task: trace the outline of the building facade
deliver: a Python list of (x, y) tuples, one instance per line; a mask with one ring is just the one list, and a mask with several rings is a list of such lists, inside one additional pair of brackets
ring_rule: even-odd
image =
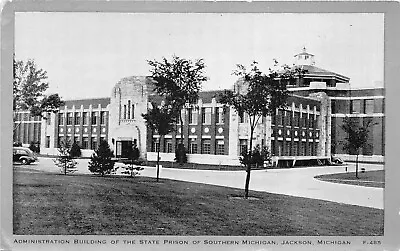
[[(32, 118), (22, 113), (19, 120), (23, 126), (14, 135), (14, 141), (28, 144), (30, 140), (39, 140), (42, 154), (58, 154), (57, 148), (61, 139), (76, 142), (82, 147), (83, 156), (90, 156), (97, 147), (100, 140), (107, 140), (117, 158), (127, 157), (128, 149), (135, 145), (140, 149), (141, 159), (155, 160), (159, 148), (162, 161), (174, 161), (177, 144), (182, 141), (187, 149), (189, 162), (222, 165), (238, 165), (241, 152), (248, 150), (250, 129), (247, 114), (239, 114), (232, 108), (227, 108), (218, 102), (218, 96), (224, 90), (200, 92), (198, 101), (195, 107), (186, 107), (181, 111), (183, 116), (183, 132), (179, 123), (171, 134), (166, 135), (159, 145), (158, 140), (160, 136), (148, 129), (142, 116), (153, 103), (160, 104), (163, 99), (155, 93), (151, 77), (135, 76), (121, 79), (112, 89), (110, 97), (105, 98), (78, 100), (70, 100), (55, 114), (47, 114), (48, 119)], [(316, 67), (314, 56), (305, 50), (295, 56), (296, 64), (306, 70), (304, 77), (297, 80), (295, 84), (288, 86), (290, 93), (287, 109), (277, 110), (275, 115), (263, 117), (256, 126), (253, 139), (253, 146), (267, 146), (275, 159), (293, 157), (307, 157), (339, 155), (348, 161), (353, 158), (355, 153), (349, 154), (343, 150), (343, 142), (345, 135), (342, 128), (344, 118), (349, 117), (363, 124), (370, 120), (374, 122), (370, 130), (369, 145), (359, 153), (364, 160), (383, 162), (385, 143), (384, 88), (362, 89), (351, 89), (349, 77)], [(242, 88), (240, 82), (236, 82), (233, 88), (237, 92)]]

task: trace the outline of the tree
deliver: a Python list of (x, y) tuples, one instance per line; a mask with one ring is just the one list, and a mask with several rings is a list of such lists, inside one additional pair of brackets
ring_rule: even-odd
[(107, 141), (101, 139), (98, 149), (93, 153), (89, 162), (89, 170), (90, 172), (99, 174), (102, 176), (109, 174), (113, 171), (114, 165), (115, 164), (112, 158), (114, 156), (112, 151)]
[(126, 171), (122, 172), (129, 174), (131, 178), (132, 177), (139, 174), (140, 171), (143, 170), (143, 167), (139, 166), (143, 163), (139, 160), (140, 154), (140, 152), (136, 144), (135, 144), (130, 148), (128, 149), (127, 154), (128, 160), (123, 162), (125, 165), (123, 167)]
[(360, 150), (370, 145), (368, 143), (369, 129), (373, 124), (371, 120), (364, 120), (364, 125), (361, 126), (358, 119), (352, 119), (348, 117), (345, 117), (341, 126), (347, 135), (343, 143), (343, 149), (349, 154), (356, 154), (356, 178), (358, 178), (358, 161)]
[(59, 153), (57, 158), (54, 161), (55, 165), (61, 168), (61, 172), (65, 175), (67, 175), (67, 173), (72, 173), (78, 170), (76, 168), (77, 163), (71, 155), (70, 149), (70, 145), (71, 146), (69, 141), (62, 141), (60, 142), (60, 146), (58, 149)]
[[(172, 105), (167, 104), (163, 104), (158, 107), (156, 103), (152, 103), (151, 107), (148, 109), (147, 114), (142, 114), (146, 124), (151, 131), (159, 134), (158, 142), (161, 146), (161, 141), (166, 135), (174, 130), (174, 126), (176, 122), (176, 118), (173, 114), (174, 110)], [(160, 157), (159, 156), (160, 148), (157, 148), (157, 160), (156, 164), (157, 168), (157, 183), (159, 179), (159, 161)]]
[(81, 148), (76, 141), (72, 144), (70, 152), (71, 156), (76, 158), (77, 157), (81, 157)]
[(286, 102), (289, 94), (287, 90), (286, 85), (295, 81), (297, 77), (301, 77), (304, 72), (305, 71), (300, 68), (283, 65), (279, 70), (277, 61), (275, 59), (274, 63), (275, 69), (270, 68), (268, 74), (264, 74), (258, 67), (258, 64), (255, 60), (251, 65), (251, 69), (248, 71), (244, 66), (239, 64), (233, 74), (239, 77), (239, 81), (243, 84), (245, 90), (235, 92), (231, 90), (226, 90), (219, 98), (220, 103), (233, 107), (238, 114), (248, 114), (249, 118), (250, 132), (249, 139), (249, 153), (247, 157), (246, 170), (247, 174), (245, 184), (245, 198), (248, 198), (248, 193), (250, 178), (251, 166), (251, 162), (253, 150), (252, 144), (254, 131), (261, 117), (274, 114), (277, 109), (284, 109), (286, 106)]
[(13, 129), (14, 133), (21, 123), (15, 123), (17, 120), (17, 116), (20, 111), (30, 111), (31, 116), (40, 116), (46, 119), (48, 118), (43, 114), (46, 112), (57, 112), (58, 108), (64, 104), (58, 94), (46, 95), (44, 93), (48, 88), (49, 84), (46, 82), (47, 78), (47, 73), (45, 70), (38, 68), (34, 60), (30, 59), (25, 62), (21, 60), (13, 60), (13, 74), (14, 78), (13, 83), (13, 115), (14, 125)]
[[(154, 80), (155, 90), (159, 95), (164, 97), (166, 102), (171, 108), (173, 117), (179, 119), (181, 127), (181, 133), (183, 136), (183, 120), (181, 110), (187, 105), (194, 105), (198, 99), (198, 94), (201, 89), (202, 83), (208, 80), (204, 72), (205, 66), (203, 59), (191, 60), (181, 58), (177, 56), (173, 56), (171, 61), (168, 61), (164, 56), (160, 62), (153, 60), (154, 61), (149, 60), (148, 63), (151, 67), (150, 72), (153, 79)], [(182, 136), (180, 143), (184, 148), (183, 138)]]

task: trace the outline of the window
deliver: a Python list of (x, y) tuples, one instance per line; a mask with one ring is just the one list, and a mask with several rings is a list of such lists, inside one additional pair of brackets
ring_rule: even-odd
[(47, 125), (50, 125), (51, 123), (51, 113), (47, 113), (47, 117), (46, 115), (47, 121)]
[(91, 148), (92, 150), (96, 150), (97, 148), (97, 137), (91, 137)]
[(72, 120), (73, 116), (72, 112), (68, 112), (67, 115), (67, 125), (72, 125)]
[(128, 112), (127, 116), (128, 114), (127, 118), (130, 119), (131, 117), (131, 102), (132, 101), (128, 100)]
[(301, 123), (300, 121), (300, 126), (305, 128), (307, 124), (306, 125), (307, 121), (307, 114), (306, 113), (302, 113), (302, 118), (300, 119)]
[(66, 143), (70, 144), (69, 145), (70, 147), (72, 143), (71, 140), (71, 136), (66, 136)]
[(189, 150), (189, 154), (196, 154), (198, 153), (197, 140), (193, 138), (191, 140), (190, 138)]
[(82, 149), (88, 149), (88, 137), (83, 137)]
[(211, 124), (211, 108), (202, 108), (202, 123), (205, 124)]
[(124, 106), (124, 111), (123, 112), (124, 116), (123, 114), (123, 119), (126, 119), (127, 118), (126, 114), (127, 116), (126, 111), (127, 113), (127, 108), (125, 104)]
[(75, 122), (74, 120), (75, 124), (74, 122), (75, 125), (80, 125), (81, 117), (80, 116), (80, 112), (75, 112)]
[(88, 123), (88, 113), (87, 112), (83, 112), (82, 117), (83, 121), (83, 125), (87, 125)]
[(314, 115), (310, 114), (308, 122), (309, 122), (309, 128), (313, 128), (314, 126)]
[(367, 99), (366, 101), (365, 99), (365, 113), (368, 114), (373, 114), (374, 112), (374, 100)]
[(133, 103), (131, 107), (132, 107), (132, 114), (131, 118), (134, 119), (135, 117), (135, 106)]
[(158, 152), (160, 148), (160, 144), (159, 143), (158, 138), (154, 138), (152, 142), (152, 152)]
[(92, 112), (92, 122), (91, 120), (92, 123), (90, 124), (94, 125), (97, 124), (97, 112)]
[(351, 113), (354, 114), (359, 113), (357, 114), (361, 113), (361, 100), (352, 100), (351, 103)]
[(216, 143), (216, 155), (224, 155), (225, 151), (224, 142), (224, 140), (217, 140)]
[(167, 153), (172, 153), (172, 140), (170, 139), (165, 139), (165, 149)]
[(284, 123), (284, 115), (282, 110), (278, 110), (278, 117), (277, 115), (278, 121), (278, 125), (283, 125)]
[(240, 154), (242, 154), (248, 151), (248, 143), (247, 141), (249, 140), (245, 139), (240, 139), (239, 142), (239, 146)]
[(202, 152), (200, 153), (205, 154), (210, 154), (211, 152), (211, 148), (210, 139), (203, 139), (202, 142), (202, 150), (201, 148)]
[(188, 110), (189, 124), (195, 124), (195, 126), (198, 122), (197, 110), (193, 108), (189, 108)]
[(50, 136), (46, 136), (46, 140), (45, 145), (46, 148), (50, 148)]
[(224, 109), (223, 107), (219, 107), (217, 108), (216, 109), (216, 113), (215, 111), (216, 117), (216, 122), (217, 124), (221, 124), (224, 123)]
[(105, 111), (101, 111), (100, 116), (100, 121), (101, 125), (105, 125), (105, 121), (106, 113)]
[(299, 127), (299, 120), (300, 116), (299, 112), (294, 112), (293, 125), (297, 127)]
[(59, 125), (63, 125), (64, 123), (64, 114), (63, 113), (59, 113), (58, 116), (58, 123)]

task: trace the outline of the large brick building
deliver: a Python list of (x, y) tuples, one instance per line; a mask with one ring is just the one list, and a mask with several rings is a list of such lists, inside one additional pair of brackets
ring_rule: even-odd
[[(247, 149), (249, 144), (249, 126), (246, 114), (237, 114), (233, 108), (224, 109), (217, 101), (217, 96), (224, 90), (200, 92), (196, 108), (188, 107), (182, 110), (183, 120), (183, 132), (178, 124), (174, 132), (166, 136), (159, 146), (158, 141), (159, 135), (148, 130), (141, 115), (146, 112), (152, 101), (160, 103), (163, 99), (153, 92), (152, 78), (135, 76), (121, 79), (112, 89), (110, 97), (97, 99), (70, 100), (55, 114), (49, 114), (49, 119), (41, 121), (40, 131), (38, 127), (40, 122), (39, 118), (31, 118), (31, 122), (23, 122), (23, 129), (14, 134), (14, 140), (28, 143), (32, 139), (40, 139), (41, 152), (45, 154), (57, 154), (58, 141), (65, 139), (78, 142), (82, 146), (84, 155), (90, 156), (100, 140), (107, 140), (117, 157), (125, 157), (128, 149), (134, 144), (138, 146), (143, 159), (156, 160), (156, 150), (160, 148), (162, 160), (173, 160), (176, 144), (182, 137), (188, 153), (188, 161), (195, 163), (224, 164), (239, 165), (239, 156), (242, 151)], [(257, 125), (253, 140), (253, 145), (268, 146), (275, 159), (303, 156), (305, 157), (338, 155), (348, 159), (353, 157), (343, 152), (342, 142), (346, 136), (341, 128), (344, 117), (349, 117), (363, 123), (372, 119), (374, 124), (370, 131), (369, 146), (362, 150), (362, 159), (373, 161), (383, 161), (384, 151), (384, 88), (364, 89), (351, 89), (348, 77), (316, 67), (313, 55), (304, 51), (295, 55), (296, 63), (307, 71), (304, 77), (288, 88), (291, 94), (288, 100), (288, 107), (284, 110), (278, 110), (275, 116), (264, 117)], [(243, 84), (236, 82), (233, 87), (235, 91), (239, 91)], [(34, 126), (33, 131), (28, 126)]]

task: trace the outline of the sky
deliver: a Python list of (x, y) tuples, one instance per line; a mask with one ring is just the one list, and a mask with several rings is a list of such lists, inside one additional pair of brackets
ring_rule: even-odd
[(237, 64), (249, 65), (254, 60), (258, 61), (262, 71), (267, 72), (276, 58), (280, 64), (294, 64), (294, 55), (306, 47), (308, 52), (315, 55), (316, 66), (349, 77), (352, 88), (384, 87), (384, 15), (376, 13), (319, 13), (315, 14), (269, 13), (90, 13), (36, 13), (16, 13), (15, 26), (15, 55), (18, 60), (34, 59), (38, 66), (47, 71), (49, 86), (48, 93), (58, 93), (63, 99), (110, 97), (113, 86), (123, 77), (150, 74), (147, 60), (159, 60), (163, 57), (170, 58), (175, 55), (189, 59), (204, 59), (208, 81), (203, 84), (203, 90), (213, 90), (223, 88), (231, 88), (237, 77), (232, 74)]

